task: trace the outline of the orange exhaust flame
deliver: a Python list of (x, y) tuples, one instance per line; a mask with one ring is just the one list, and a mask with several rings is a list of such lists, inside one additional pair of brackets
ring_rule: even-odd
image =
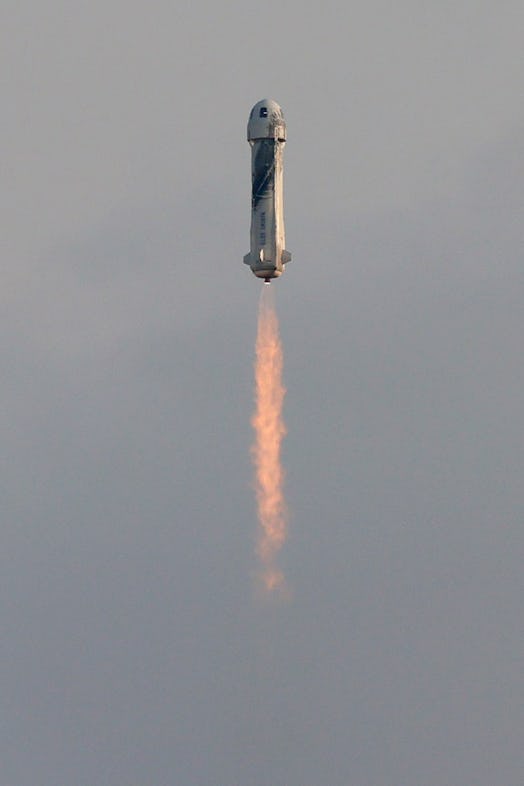
[(285, 391), (282, 382), (283, 354), (279, 334), (278, 322), (272, 292), (269, 287), (263, 287), (259, 307), (255, 368), (255, 412), (251, 421), (255, 434), (255, 441), (251, 450), (255, 473), (255, 486), (258, 512), (259, 532), (256, 551), (261, 564), (261, 579), (263, 588), (268, 592), (285, 589), (284, 575), (276, 565), (276, 556), (287, 538), (287, 512), (283, 489), (284, 474), (281, 463), (281, 444), (286, 432), (282, 414)]

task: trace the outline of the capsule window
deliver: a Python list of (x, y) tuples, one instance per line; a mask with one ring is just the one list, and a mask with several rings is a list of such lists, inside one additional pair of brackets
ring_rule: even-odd
[(259, 113), (259, 117), (262, 118), (267, 118), (268, 114), (268, 112), (267, 107), (261, 107)]

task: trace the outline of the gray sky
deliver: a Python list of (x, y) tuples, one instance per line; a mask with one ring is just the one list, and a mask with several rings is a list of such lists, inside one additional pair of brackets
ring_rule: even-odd
[[(0, 781), (7, 786), (443, 786), (521, 786), (523, 773), (524, 641), (522, 618), (524, 540), (523, 309), (522, 221), (524, 149), (522, 95), (524, 10), (521, 2), (326, 2), (308, 10), (303, 3), (47, 1), (4, 0), (0, 9), (2, 278), (1, 297), (2, 409), (1, 538)], [(285, 353), (287, 439), (283, 448), (292, 531), (282, 559), (294, 599), (285, 606), (263, 606), (253, 598), (255, 515), (249, 456), (255, 321), (260, 285), (241, 262), (249, 241), (249, 150), (244, 134), (250, 107), (266, 95), (282, 104), (288, 124), (285, 171), (287, 245), (294, 259), (275, 286)]]

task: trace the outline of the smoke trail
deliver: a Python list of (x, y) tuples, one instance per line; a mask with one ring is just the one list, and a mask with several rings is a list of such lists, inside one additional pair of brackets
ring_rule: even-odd
[(285, 390), (282, 383), (283, 355), (279, 334), (278, 321), (273, 298), (272, 287), (264, 286), (260, 297), (256, 346), (255, 375), (255, 411), (251, 423), (255, 432), (255, 440), (251, 450), (255, 473), (255, 487), (258, 511), (259, 529), (256, 551), (260, 561), (262, 586), (266, 591), (285, 590), (284, 574), (276, 566), (276, 556), (286, 540), (287, 530), (287, 513), (283, 490), (284, 475), (281, 463), (281, 444), (286, 431), (282, 413)]

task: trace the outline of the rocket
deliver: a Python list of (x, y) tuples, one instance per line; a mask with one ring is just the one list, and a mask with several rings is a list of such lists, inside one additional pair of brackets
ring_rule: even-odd
[(285, 264), (291, 260), (291, 254), (285, 248), (285, 239), (283, 209), (283, 150), (286, 139), (286, 126), (281, 108), (276, 102), (270, 99), (264, 99), (255, 104), (250, 114), (247, 129), (247, 138), (251, 148), (251, 166), (252, 182), (250, 252), (244, 256), (244, 263), (249, 265), (255, 276), (262, 278), (267, 282), (281, 275)]

